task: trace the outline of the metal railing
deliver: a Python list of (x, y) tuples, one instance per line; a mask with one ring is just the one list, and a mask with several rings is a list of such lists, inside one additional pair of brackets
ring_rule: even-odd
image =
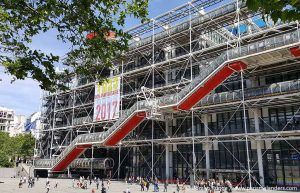
[[(77, 158), (79, 159), (75, 159), (70, 165), (70, 168), (89, 168), (92, 166), (94, 170), (95, 169), (109, 169), (113, 167), (114, 165), (114, 160), (111, 158)], [(35, 165), (36, 168), (52, 168), (56, 160), (54, 159), (44, 159), (40, 160), (36, 160), (34, 165)], [(92, 165), (91, 164), (92, 162)]]
[[(209, 22), (217, 18), (236, 11), (237, 7), (236, 6), (236, 2), (231, 2), (221, 7), (211, 11), (202, 16), (193, 18), (191, 22), (192, 27)], [(155, 40), (157, 41), (162, 39), (173, 35), (178, 33), (178, 34), (185, 30), (188, 30), (190, 25), (188, 20), (185, 22), (181, 23), (169, 29), (156, 34), (155, 36)], [(132, 49), (146, 45), (152, 43), (152, 36), (145, 38), (138, 42), (131, 41), (129, 48)], [(247, 5), (243, 2), (239, 2), (239, 7), (240, 9), (245, 7)]]
[[(246, 100), (249, 100), (257, 98), (265, 98), (265, 97), (281, 95), (286, 94), (291, 94), (295, 92), (299, 92), (300, 90), (300, 79), (298, 80), (288, 81), (276, 83), (274, 83), (270, 85), (261, 87), (251, 88), (245, 89), (244, 94)], [(228, 103), (232, 102), (239, 101), (242, 99), (242, 94), (243, 94), (241, 90), (236, 90), (238, 91), (228, 92), (217, 93), (210, 95), (206, 96), (203, 100), (200, 101), (199, 106), (205, 106), (224, 103)]]

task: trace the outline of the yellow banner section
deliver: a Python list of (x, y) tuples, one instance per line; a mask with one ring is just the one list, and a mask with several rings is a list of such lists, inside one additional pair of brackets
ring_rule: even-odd
[(112, 78), (107, 80), (101, 83), (96, 83), (96, 89), (95, 98), (101, 98), (109, 96), (118, 94), (120, 90), (120, 77), (114, 77)]

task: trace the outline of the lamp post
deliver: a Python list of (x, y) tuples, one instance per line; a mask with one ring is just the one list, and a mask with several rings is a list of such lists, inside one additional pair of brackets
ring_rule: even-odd
[(31, 169), (33, 165), (33, 161), (32, 159), (29, 163), (29, 175), (28, 173), (30, 179), (31, 176)]

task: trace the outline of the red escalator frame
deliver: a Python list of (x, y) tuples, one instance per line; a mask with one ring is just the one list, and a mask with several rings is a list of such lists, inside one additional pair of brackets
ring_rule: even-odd
[(293, 56), (298, 57), (300, 56), (300, 50), (299, 46), (294, 47), (290, 48), (290, 51)]
[(91, 147), (91, 145), (78, 145), (80, 146), (76, 146), (73, 150), (70, 151), (68, 155), (66, 155), (66, 157), (57, 164), (52, 170), (54, 172), (58, 172), (62, 171), (67, 168), (69, 164), (71, 164), (72, 161), (76, 159), (79, 155), (85, 151), (86, 149)]
[(240, 61), (237, 61), (226, 65), (221, 69), (214, 75), (202, 86), (197, 89), (189, 96), (177, 106), (178, 111), (179, 110), (188, 110), (192, 108), (195, 105), (203, 98), (213, 90), (221, 83), (225, 80), (232, 74), (237, 71), (240, 71), (247, 68), (246, 64)]
[(130, 132), (144, 120), (146, 116), (146, 112), (144, 111), (140, 111), (142, 112), (138, 112), (134, 115), (125, 123), (111, 136), (104, 142), (104, 146), (111, 146), (115, 145), (120, 141)]
[[(124, 124), (111, 136), (105, 141), (104, 146), (111, 146), (115, 145), (121, 140), (130, 132), (144, 120), (146, 116), (146, 111), (141, 111), (143, 112), (138, 112), (136, 113)], [(67, 168), (68, 165), (73, 161), (82, 153), (88, 148), (89, 148), (93, 145), (90, 144), (86, 144), (88, 145), (81, 145), (77, 146), (72, 150), (70, 151), (68, 155), (55, 166), (52, 170), (54, 172), (58, 172), (62, 171)]]

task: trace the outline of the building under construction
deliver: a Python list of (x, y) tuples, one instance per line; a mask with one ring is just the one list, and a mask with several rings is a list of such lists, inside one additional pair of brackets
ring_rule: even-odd
[[(102, 73), (111, 80), (112, 86), (102, 86), (93, 80), (82, 77), (75, 77), (72, 82), (70, 91), (43, 95), (42, 108), (44, 127), (36, 148), (35, 172), (40, 175), (90, 175), (118, 179), (130, 176), (139, 176), (169, 180), (179, 179), (190, 182), (202, 178), (215, 178), (221, 180), (229, 179), (235, 184), (243, 183), (249, 186), (300, 186), (300, 31), (298, 22), (285, 23), (273, 21), (247, 9), (244, 1), (202, 0), (194, 0), (159, 16), (144, 24), (132, 28), (128, 32), (133, 38), (130, 42), (130, 48), (123, 58), (114, 62), (115, 67)], [(103, 96), (107, 98), (113, 95), (114, 100), (102, 100)], [(107, 88), (112, 94), (106, 95), (102, 93)]]

